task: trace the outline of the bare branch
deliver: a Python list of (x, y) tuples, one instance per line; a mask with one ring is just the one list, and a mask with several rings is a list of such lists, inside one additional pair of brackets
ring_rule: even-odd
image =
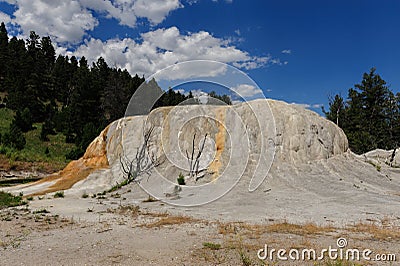
[(196, 154), (196, 158), (194, 158), (195, 150), (195, 140), (196, 134), (193, 135), (192, 146), (191, 156), (190, 158), (187, 149), (186, 152), (186, 156), (188, 160), (189, 166), (189, 177), (194, 177), (198, 175), (199, 171), (199, 165), (200, 157), (203, 151), (207, 136), (209, 135), (207, 134), (205, 134), (203, 142), (200, 147), (198, 153)]
[(150, 156), (149, 143), (152, 133), (154, 129), (154, 125), (152, 127), (145, 131), (143, 138), (143, 142), (136, 152), (134, 159), (130, 160), (125, 156), (120, 156), (120, 164), (125, 177), (128, 183), (133, 181), (140, 182), (139, 176), (146, 174), (149, 176), (152, 168), (161, 165), (165, 160), (158, 158), (157, 159), (153, 152)]

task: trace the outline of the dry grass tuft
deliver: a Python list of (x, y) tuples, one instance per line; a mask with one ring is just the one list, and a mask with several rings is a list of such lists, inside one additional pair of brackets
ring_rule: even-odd
[(121, 215), (125, 215), (136, 216), (140, 213), (139, 206), (133, 205), (122, 205), (115, 209), (108, 209), (107, 211), (111, 213), (115, 213)]
[(382, 225), (382, 226), (371, 223), (363, 223), (361, 222), (349, 227), (349, 231), (360, 233), (364, 233), (372, 236), (374, 238), (372, 239), (381, 240), (399, 240), (400, 238), (400, 227), (392, 225), (385, 225), (387, 226)]
[(168, 217), (164, 217), (159, 220), (155, 222), (143, 225), (144, 227), (149, 228), (159, 227), (173, 225), (179, 225), (189, 223), (199, 222), (200, 220), (189, 217), (183, 216), (166, 216)]
[(308, 235), (306, 236), (323, 234), (335, 231), (336, 230), (334, 227), (328, 226), (319, 226), (313, 223), (308, 223), (301, 225), (294, 224), (286, 222), (275, 224), (274, 224), (266, 226), (267, 231), (277, 233), (294, 234), (302, 236)]
[(166, 212), (159, 213), (149, 212), (140, 212), (141, 215), (149, 216), (154, 217), (168, 217), (170, 214)]
[(262, 235), (266, 233), (275, 233), (290, 234), (294, 234), (302, 236), (306, 236), (323, 234), (331, 232), (336, 231), (336, 228), (329, 226), (319, 226), (315, 224), (311, 223), (303, 224), (301, 225), (285, 222), (266, 225), (255, 225), (244, 223), (218, 223), (218, 233), (223, 235), (236, 234), (244, 234), (251, 238), (258, 238)]

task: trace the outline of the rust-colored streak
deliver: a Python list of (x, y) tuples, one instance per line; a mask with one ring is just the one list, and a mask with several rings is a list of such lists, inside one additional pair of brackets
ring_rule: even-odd
[(222, 107), (218, 109), (217, 110), (216, 112), (217, 120), (221, 122), (218, 125), (218, 131), (215, 135), (216, 149), (216, 154), (214, 159), (211, 163), (208, 168), (209, 171), (214, 173), (212, 178), (216, 179), (219, 175), (219, 171), (222, 165), (221, 157), (225, 147), (225, 129), (224, 125), (226, 112), (226, 108)]
[(31, 184), (31, 186), (47, 182), (56, 181), (54, 184), (47, 188), (42, 191), (34, 193), (30, 196), (42, 195), (48, 193), (64, 190), (71, 188), (74, 184), (86, 178), (94, 171), (100, 169), (107, 168), (109, 165), (107, 157), (106, 149), (106, 145), (107, 141), (106, 138), (109, 127), (108, 125), (101, 133), (88, 147), (83, 157), (77, 160), (71, 162), (61, 171), (51, 175), (36, 182)]

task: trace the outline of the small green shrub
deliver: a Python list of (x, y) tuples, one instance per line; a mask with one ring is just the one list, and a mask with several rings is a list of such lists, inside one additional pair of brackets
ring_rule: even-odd
[(64, 191), (59, 191), (54, 194), (54, 198), (64, 198)]
[(178, 184), (181, 185), (185, 185), (186, 184), (185, 181), (184, 175), (181, 173), (180, 173), (178, 178), (177, 179)]
[(82, 198), (88, 198), (90, 196), (86, 193), (85, 192), (82, 196)]

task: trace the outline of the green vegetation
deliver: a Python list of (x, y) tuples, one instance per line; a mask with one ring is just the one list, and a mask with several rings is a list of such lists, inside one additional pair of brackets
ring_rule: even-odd
[[(108, 190), (106, 192), (110, 193), (115, 191), (123, 187), (123, 186), (127, 186), (125, 185), (129, 184), (129, 180), (127, 179), (126, 179), (120, 183), (118, 183)], [(105, 190), (104, 193), (103, 195), (105, 195)]]
[(243, 266), (249, 266), (253, 265), (253, 263), (251, 259), (244, 251), (240, 250), (239, 253), (240, 258)]
[(0, 209), (1, 209), (9, 207), (13, 207), (27, 204), (26, 202), (22, 200), (22, 196), (17, 196), (10, 194), (12, 193), (8, 193), (1, 191), (0, 192)]
[(203, 246), (212, 250), (219, 250), (221, 247), (221, 245), (216, 243), (206, 242), (202, 244), (204, 245)]
[(185, 181), (184, 175), (181, 173), (180, 173), (178, 178), (177, 179), (178, 184), (181, 185), (185, 185), (186, 184)]
[(369, 73), (364, 73), (361, 83), (356, 85), (348, 91), (348, 97), (345, 99), (338, 95), (330, 99), (329, 107), (328, 111), (323, 110), (327, 118), (337, 124), (343, 129), (347, 136), (351, 150), (360, 154), (378, 148), (389, 150), (393, 150), (399, 146), (400, 134), (400, 93), (394, 94), (389, 88), (384, 80), (376, 73), (373, 67)]
[(64, 198), (64, 191), (59, 191), (55, 193), (53, 197), (56, 198)]
[[(45, 162), (52, 163), (55, 168), (61, 168), (65, 166), (68, 161), (65, 156), (74, 149), (75, 145), (70, 143), (66, 143), (65, 137), (62, 133), (58, 133), (49, 137), (49, 142), (42, 142), (40, 139), (40, 134), (42, 126), (42, 123), (33, 123), (33, 129), (23, 134), (26, 141), (25, 146), (21, 150), (5, 145), (0, 139), (0, 154), (3, 154), (8, 159), (12, 161), (37, 162)], [(11, 124), (15, 112), (7, 108), (2, 108), (0, 111), (0, 135), (4, 136)], [(46, 154), (46, 149), (49, 152)]]

